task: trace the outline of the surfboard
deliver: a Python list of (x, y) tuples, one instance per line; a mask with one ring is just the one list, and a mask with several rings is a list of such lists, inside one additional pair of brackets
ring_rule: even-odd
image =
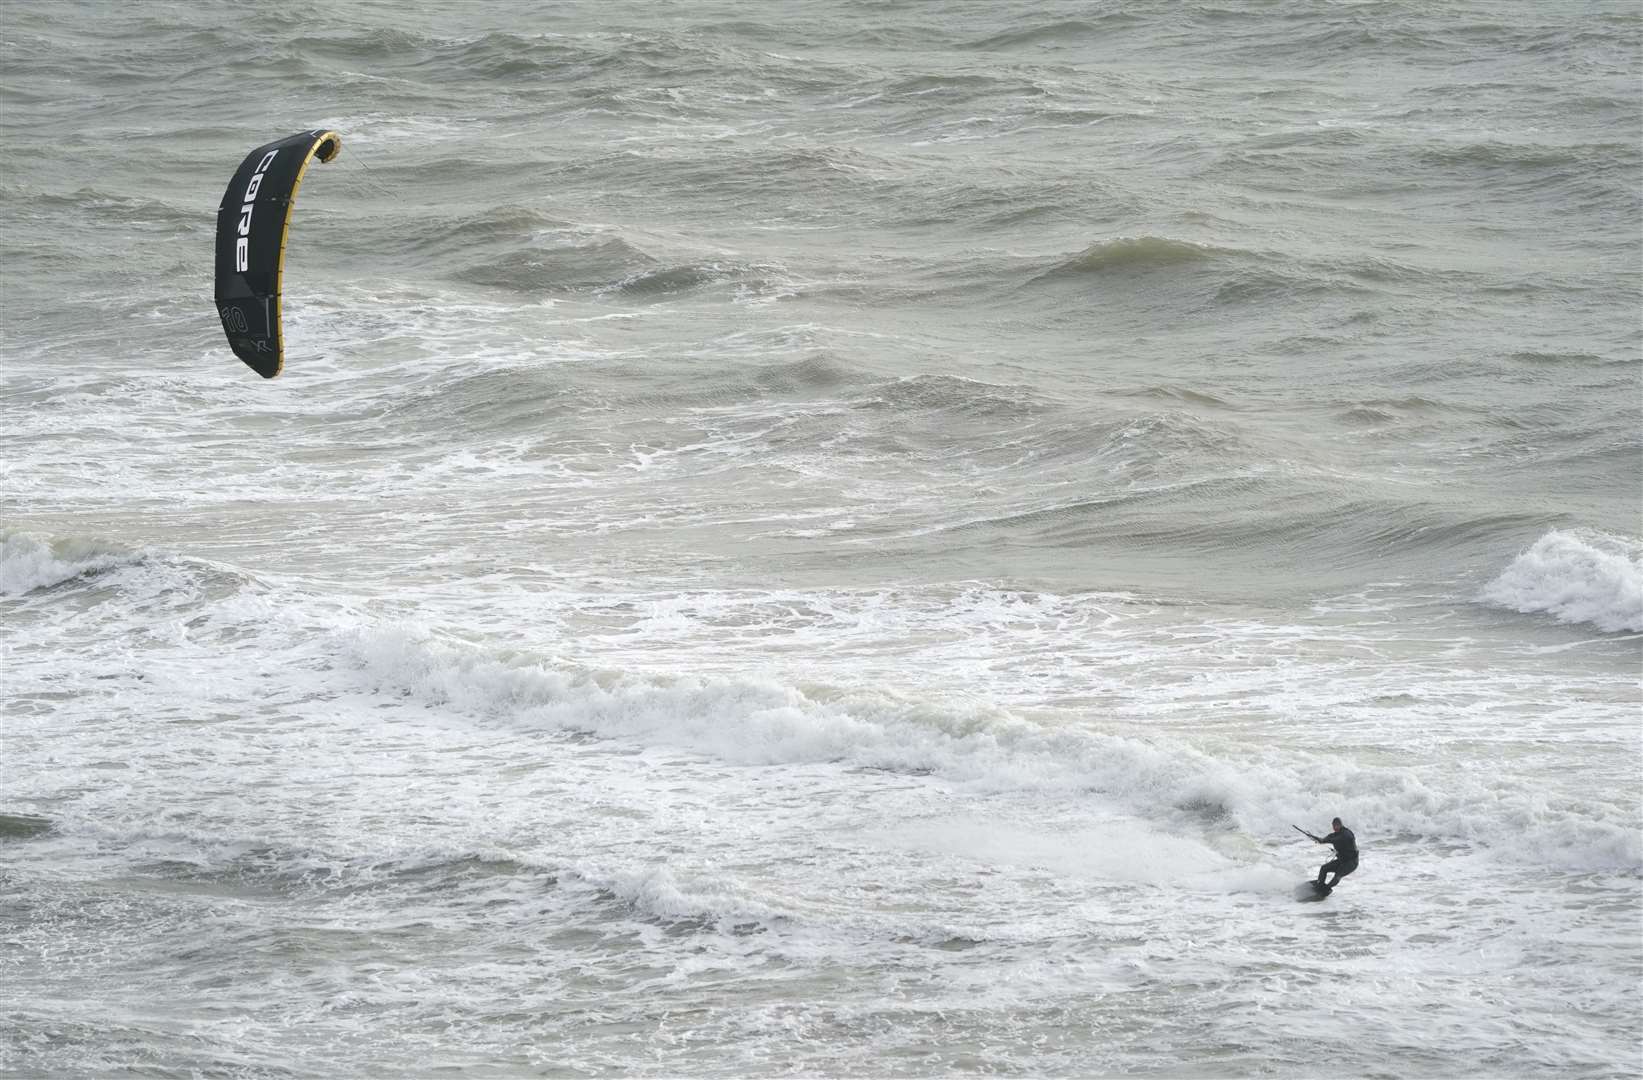
[(1297, 900), (1305, 902), (1323, 901), (1332, 893), (1332, 886), (1323, 885), (1315, 881), (1308, 881), (1296, 887), (1295, 896)]

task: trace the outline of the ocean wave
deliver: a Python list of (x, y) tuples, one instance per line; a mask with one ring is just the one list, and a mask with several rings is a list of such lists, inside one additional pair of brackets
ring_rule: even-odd
[(1440, 143), (1426, 147), (1419, 154), (1423, 162), (1447, 169), (1499, 170), (1511, 174), (1540, 170), (1553, 171), (1609, 166), (1616, 162), (1625, 162), (1635, 167), (1637, 152), (1633, 144), (1620, 142), (1561, 145), (1542, 142), (1516, 143), (1497, 140), (1484, 140), (1475, 142)]
[(35, 815), (0, 813), (0, 841), (32, 839), (49, 833), (55, 827), (50, 819)]
[[(727, 152), (720, 149), (667, 160), (667, 166), (675, 184), (700, 196), (728, 198), (738, 205), (759, 194), (774, 194), (789, 198), (837, 200), (840, 206), (853, 202), (866, 192), (883, 190), (886, 185), (897, 185), (897, 191), (928, 183), (925, 178), (909, 170), (908, 164), (894, 157), (848, 145), (824, 143), (813, 145)], [(657, 160), (639, 156), (634, 162), (646, 175), (645, 182), (652, 182)]]
[(1105, 239), (1071, 255), (1030, 260), (1025, 277), (1020, 266), (982, 267), (996, 282), (1012, 278), (1023, 283), (1017, 290), (1031, 295), (1039, 290), (1051, 290), (1055, 304), (1063, 305), (1068, 288), (1083, 293), (1096, 288), (1112, 294), (1107, 301), (1120, 310), (1133, 300), (1151, 306), (1172, 295), (1173, 301), (1210, 310), (1305, 297), (1345, 294), (1363, 295), (1392, 284), (1417, 281), (1424, 276), (1414, 269), (1382, 259), (1307, 258), (1280, 251), (1267, 251), (1152, 235)]
[(110, 569), (140, 561), (140, 555), (95, 539), (71, 537), (48, 540), (20, 531), (0, 532), (0, 596), (21, 596), (36, 590), (49, 588), (80, 577), (94, 575)]
[[(576, 238), (575, 223), (549, 216), (531, 208), (512, 204), (502, 204), (464, 215), (436, 215), (408, 220), (398, 217), (384, 217), (376, 227), (382, 230), (393, 230), (398, 237), (417, 250), (429, 253), (471, 253), (475, 248), (490, 245), (527, 243), (537, 238), (558, 235)], [(603, 238), (595, 234), (587, 239)]]
[(1113, 389), (1108, 392), (1117, 397), (1144, 398), (1162, 400), (1195, 408), (1230, 409), (1234, 407), (1229, 401), (1207, 390), (1172, 384), (1153, 384)]
[(439, 425), (447, 445), (461, 433), (489, 439), (517, 430), (539, 430), (545, 424), (574, 411), (598, 407), (599, 402), (550, 369), (544, 370), (524, 362), (506, 366), (444, 372), (444, 377), (387, 398), (380, 404), (381, 415), (410, 430), (420, 430), (431, 421)]
[(1084, 728), (1046, 727), (991, 705), (903, 695), (882, 690), (805, 687), (746, 677), (667, 676), (584, 669), (515, 651), (450, 644), (402, 627), (374, 627), (351, 632), (338, 642), (351, 665), (375, 692), (521, 726), (685, 749), (739, 765), (832, 764), (844, 768), (934, 775), (984, 791), (1087, 792), (1166, 827), (1276, 835), (1322, 800), (1340, 808), (1342, 818), (1374, 821), (1381, 835), (1458, 838), (1510, 858), (1530, 858), (1577, 869), (1643, 870), (1643, 843), (1621, 805), (1559, 806), (1505, 778), (1449, 779), (1441, 789), (1428, 787), (1418, 773), (1395, 767), (1349, 766), (1322, 753), (1254, 749), (1238, 759), (1218, 757), (1169, 736), (1144, 741)]
[(768, 300), (792, 294), (794, 286), (785, 276), (781, 267), (773, 263), (742, 263), (730, 260), (677, 263), (644, 270), (626, 276), (612, 287), (626, 298), (640, 300), (660, 300), (713, 287), (725, 287), (732, 291), (737, 300)]
[(1005, 71), (997, 74), (969, 72), (955, 74), (924, 72), (895, 79), (883, 87), (882, 94), (887, 100), (900, 101), (929, 98), (933, 104), (946, 109), (956, 103), (998, 95), (1012, 97), (1045, 95), (1045, 89), (1013, 72)]
[[(662, 371), (651, 362), (617, 361), (601, 366), (599, 373), (603, 388), (624, 406), (664, 406), (687, 408), (795, 398), (807, 400), (867, 382), (867, 375), (847, 362), (839, 352), (825, 348), (808, 348), (795, 358), (774, 361), (750, 360), (728, 365), (721, 362), (737, 351), (734, 343), (719, 341), (708, 347), (714, 367), (710, 374), (688, 366), (676, 372)], [(763, 345), (773, 339), (768, 333), (748, 336)]]
[(1563, 532), (1555, 530), (1544, 535), (1480, 593), (1480, 600), (1491, 605), (1528, 614), (1549, 614), (1564, 624), (1589, 624), (1606, 633), (1643, 632), (1643, 543), (1591, 531)]
[[(1609, 362), (1604, 356), (1592, 352), (1537, 350), (1522, 350), (1508, 355), (1507, 359), (1525, 364), (1542, 365), (1584, 365), (1597, 366)], [(1625, 362), (1634, 362), (1638, 359), (1635, 354), (1623, 357)]]
[(342, 30), (332, 33), (312, 33), (293, 37), (285, 42), (281, 54), (294, 59), (313, 57), (339, 58), (354, 62), (369, 61), (388, 61), (422, 55), (434, 44), (431, 39), (411, 33), (399, 27), (367, 27)]
[(178, 208), (156, 198), (118, 194), (88, 187), (66, 194), (47, 192), (29, 192), (10, 185), (2, 185), (0, 191), (8, 203), (29, 208), (36, 214), (72, 215), (76, 221), (83, 220), (95, 224), (141, 230), (162, 231), (170, 236), (180, 230), (202, 234), (213, 226), (195, 210)]
[(598, 64), (607, 50), (590, 47), (574, 38), (558, 35), (535, 35), (506, 32), (490, 32), (467, 40), (434, 43), (423, 52), (422, 64), (429, 72), (485, 81), (541, 79), (579, 64)]
[(659, 263), (655, 257), (614, 235), (581, 235), (573, 233), (538, 237), (530, 246), (518, 248), (470, 264), (450, 275), (456, 280), (518, 293), (540, 293), (606, 287), (634, 275), (653, 269)]
[[(734, 299), (767, 299), (790, 293), (794, 287), (779, 264), (722, 258), (657, 255), (611, 230), (557, 221), (528, 208), (502, 206), (465, 218), (420, 228), (410, 238), (420, 247), (433, 252), (468, 255), (470, 260), (449, 275), (455, 280), (525, 294), (583, 292), (640, 301), (667, 299), (713, 286), (731, 289)], [(491, 249), (475, 261), (471, 252)]]
[(911, 412), (932, 410), (978, 416), (1029, 416), (1041, 410), (1039, 400), (1031, 390), (1022, 386), (1005, 386), (949, 375), (918, 375), (898, 378), (879, 385), (857, 403), (858, 408)]
[(1206, 264), (1236, 252), (1211, 245), (1159, 236), (1117, 237), (1094, 244), (1075, 255), (1057, 262), (1038, 275), (1034, 280), (1049, 280), (1093, 274)]
[(1111, 31), (1124, 29), (1141, 25), (1144, 21), (1140, 16), (1122, 12), (1099, 15), (1094, 20), (1074, 19), (1048, 22), (995, 34), (959, 44), (958, 48), (977, 51), (998, 51), (1024, 47), (1043, 48), (1063, 48), (1099, 40)]
[(1009, 929), (960, 925), (863, 908), (843, 898), (821, 899), (791, 895), (777, 895), (749, 884), (728, 873), (684, 873), (664, 865), (606, 867), (582, 865), (554, 869), (556, 883), (570, 893), (589, 893), (596, 907), (614, 903), (640, 919), (679, 929), (710, 929), (722, 934), (744, 935), (779, 929), (792, 930), (801, 926), (847, 928), (870, 937), (953, 949), (1009, 935)]
[(558, 878), (562, 884), (584, 883), (603, 895), (626, 905), (640, 915), (667, 924), (691, 924), (714, 927), (722, 932), (745, 932), (750, 929), (780, 924), (788, 920), (789, 913), (776, 908), (753, 893), (728, 880), (709, 880), (683, 885), (666, 865), (602, 872), (586, 870), (563, 871)]

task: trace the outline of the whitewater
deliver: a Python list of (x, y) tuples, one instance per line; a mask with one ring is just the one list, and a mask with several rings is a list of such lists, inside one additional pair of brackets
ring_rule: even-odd
[[(416, 13), (367, 0), (311, 0), (275, 9), (13, 1), (0, 12), (0, 1073), (21, 1076), (1406, 1076), (1643, 1076), (1643, 170), (1643, 19), (1632, 4), (1168, 4), (495, 4)], [(342, 133), (343, 154), (303, 179), (285, 262), (286, 373), (265, 383), (230, 354), (211, 302), (213, 232), (224, 183), (252, 146), (321, 125)], [(1363, 863), (1324, 903), (1295, 902), (1329, 852), (1303, 839), (1338, 815), (1357, 833)]]

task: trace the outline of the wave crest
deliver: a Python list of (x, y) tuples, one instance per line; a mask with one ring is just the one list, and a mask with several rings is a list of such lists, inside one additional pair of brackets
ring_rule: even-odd
[(1605, 632), (1643, 632), (1643, 543), (1593, 532), (1567, 533), (1554, 530), (1543, 536), (1482, 591), (1480, 599), (1491, 605), (1525, 613), (1545, 613), (1567, 624), (1589, 624)]
[(48, 588), (79, 577), (137, 561), (138, 556), (99, 542), (80, 538), (43, 539), (23, 532), (0, 533), (0, 596), (21, 596), (36, 590)]
[(1120, 237), (1094, 244), (1075, 255), (1058, 263), (1039, 276), (1039, 280), (1115, 271), (1167, 267), (1209, 262), (1227, 252), (1209, 245), (1157, 236)]

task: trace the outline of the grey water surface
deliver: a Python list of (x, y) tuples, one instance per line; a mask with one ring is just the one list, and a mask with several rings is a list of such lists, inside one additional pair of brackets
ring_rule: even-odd
[[(0, 23), (0, 1071), (19, 1076), (1636, 1076), (1643, 1072), (1643, 377), (1643, 11), (1625, 2), (648, 3), (4, 2)], [(342, 155), (304, 177), (285, 259), (286, 374), (265, 383), (229, 353), (212, 305), (212, 237), (225, 182), (252, 146), (322, 125), (342, 133)], [(1358, 832), (1364, 863), (1322, 904), (1293, 898), (1327, 853), (1298, 836), (1339, 815)]]

